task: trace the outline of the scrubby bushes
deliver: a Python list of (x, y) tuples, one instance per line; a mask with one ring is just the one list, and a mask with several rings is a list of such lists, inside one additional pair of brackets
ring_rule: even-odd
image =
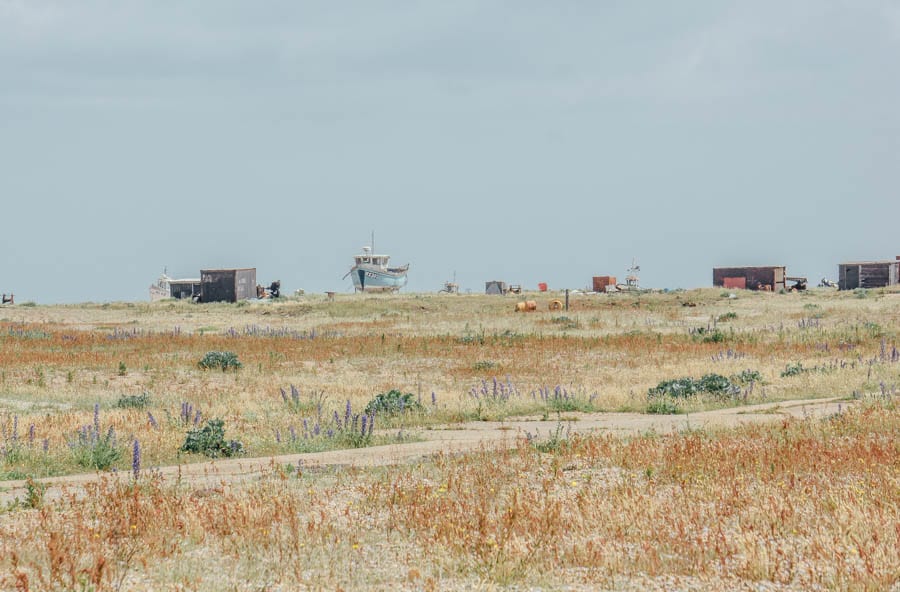
[(208, 351), (198, 363), (198, 367), (202, 369), (221, 369), (223, 372), (229, 369), (239, 369), (242, 365), (237, 356), (234, 352), (226, 351)]

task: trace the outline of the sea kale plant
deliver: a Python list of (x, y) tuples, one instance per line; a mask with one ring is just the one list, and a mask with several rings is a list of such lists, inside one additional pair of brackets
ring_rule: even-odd
[(179, 451), (203, 454), (211, 458), (236, 456), (243, 452), (243, 444), (237, 440), (226, 441), (224, 436), (225, 432), (223, 419), (209, 419), (203, 427), (191, 429), (187, 433), (185, 441)]
[(385, 393), (380, 393), (370, 400), (365, 409), (366, 414), (378, 414), (394, 416), (403, 414), (407, 412), (422, 411), (422, 405), (412, 393), (403, 393), (395, 388)]
[(198, 366), (202, 369), (220, 369), (224, 372), (230, 369), (238, 370), (242, 365), (235, 353), (230, 351), (208, 351), (198, 363)]

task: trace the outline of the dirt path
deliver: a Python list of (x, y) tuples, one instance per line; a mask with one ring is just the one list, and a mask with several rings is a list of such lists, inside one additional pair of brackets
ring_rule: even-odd
[[(518, 438), (529, 433), (545, 439), (557, 428), (557, 422), (525, 417), (499, 422), (474, 422), (421, 429), (415, 432), (422, 441), (366, 448), (254, 458), (229, 459), (162, 467), (155, 470), (167, 479), (179, 476), (182, 483), (200, 489), (218, 485), (223, 482), (234, 483), (251, 480), (274, 465), (301, 464), (308, 469), (330, 466), (372, 467), (410, 462), (438, 453), (459, 453), (497, 445), (514, 445)], [(811, 416), (820, 417), (838, 412), (852, 403), (841, 398), (786, 401), (702, 412), (686, 415), (650, 415), (635, 413), (566, 413), (564, 417), (579, 419), (566, 422), (572, 433), (607, 432), (625, 436), (651, 431), (669, 433), (690, 428), (727, 428), (749, 423), (776, 421), (788, 416), (799, 417)], [(45, 499), (59, 499), (64, 488), (72, 488), (104, 478), (131, 479), (130, 472), (114, 473), (91, 473), (41, 479), (46, 486)], [(5, 504), (17, 498), (24, 499), (26, 492), (26, 481), (0, 481), (0, 503)]]

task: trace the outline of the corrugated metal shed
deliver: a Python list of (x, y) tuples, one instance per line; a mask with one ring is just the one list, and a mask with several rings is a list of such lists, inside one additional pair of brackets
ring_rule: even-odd
[(875, 288), (891, 286), (900, 284), (900, 256), (897, 260), (850, 262), (838, 264), (839, 290), (850, 290), (860, 288)]
[(786, 289), (786, 266), (758, 266), (754, 267), (713, 268), (713, 286), (725, 287), (732, 289), (744, 288), (752, 290), (774, 291), (775, 292)]
[(240, 269), (227, 269), (201, 270), (201, 302), (235, 302), (256, 297), (256, 268), (242, 268)]

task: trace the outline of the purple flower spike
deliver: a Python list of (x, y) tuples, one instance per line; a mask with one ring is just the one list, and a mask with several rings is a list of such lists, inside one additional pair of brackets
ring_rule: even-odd
[(132, 466), (133, 476), (136, 481), (139, 478), (141, 466), (141, 452), (139, 442), (136, 438), (133, 444), (133, 453)]

